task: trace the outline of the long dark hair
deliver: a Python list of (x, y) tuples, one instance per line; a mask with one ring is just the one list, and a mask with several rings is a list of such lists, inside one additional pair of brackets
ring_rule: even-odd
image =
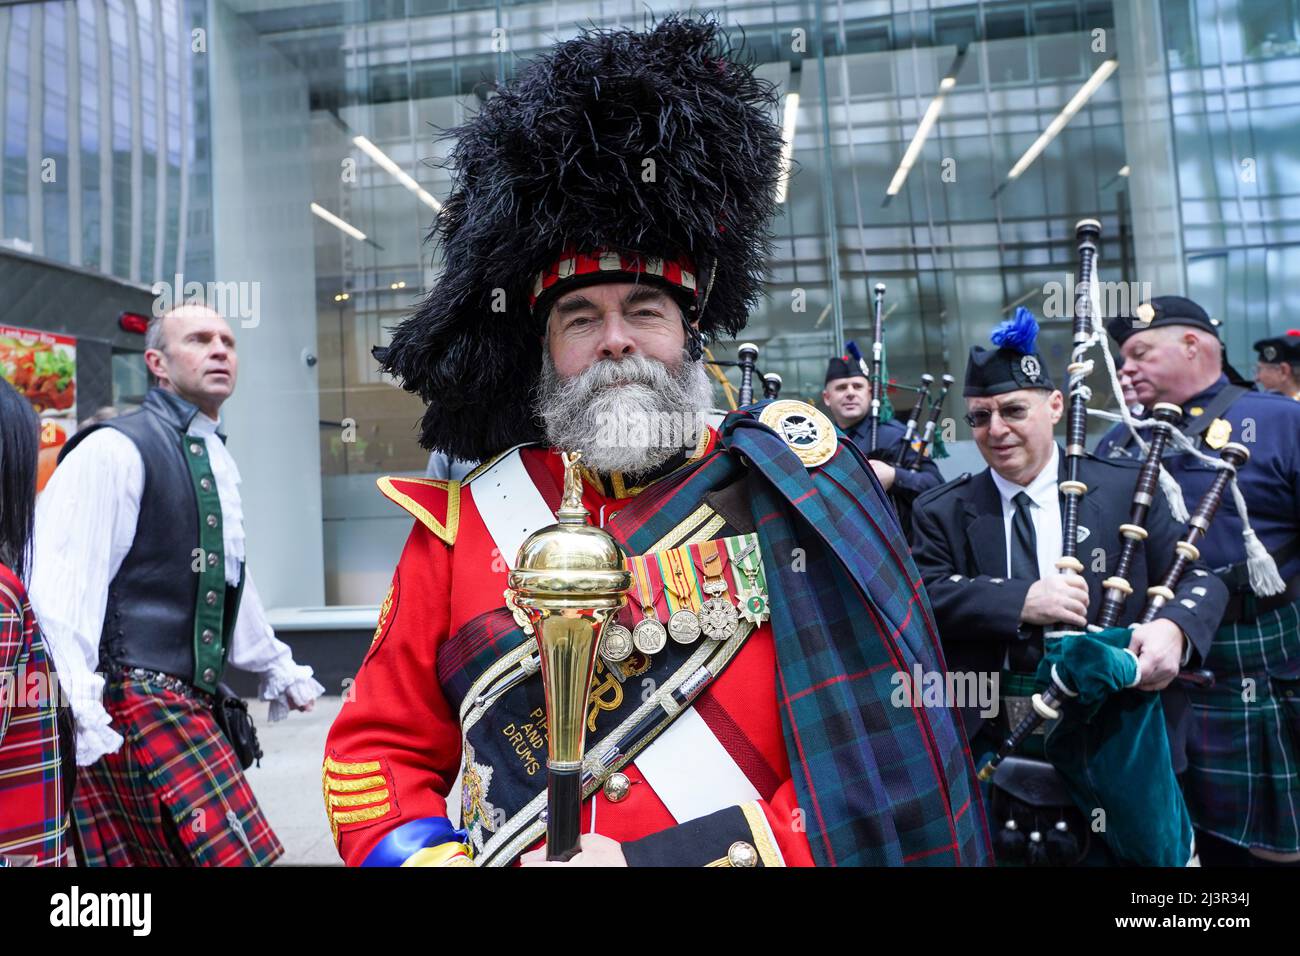
[(34, 519), (39, 444), (39, 421), (33, 407), (5, 381), (0, 378), (0, 561), (16, 574), (19, 579), (25, 581)]

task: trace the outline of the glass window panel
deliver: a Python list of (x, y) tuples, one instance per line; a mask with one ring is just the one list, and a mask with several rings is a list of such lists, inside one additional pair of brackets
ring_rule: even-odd
[(27, 242), (31, 242), (28, 203), (28, 169), (27, 148), (29, 111), (31, 19), (35, 8), (31, 5), (20, 5), (11, 9), (7, 74), (4, 93), (6, 134), (5, 139), (3, 179), (4, 221), (4, 238), (14, 238)]
[(972, 13), (937, 15), (934, 19), (934, 42), (936, 46), (963, 46), (975, 41), (978, 34), (976, 16)]
[[(67, 69), (68, 63), (66, 9), (63, 4), (46, 4), (39, 9), (44, 18), (43, 67), (43, 107), (42, 190), (44, 236), (43, 255), (61, 261), (67, 261), (70, 255), (69, 238), (68, 178), (69, 174)], [(54, 174), (52, 178), (47, 177), (46, 168)]]
[(1246, 56), (1253, 58), (1267, 58), (1297, 54), (1295, 12), (1293, 0), (1238, 0), (1237, 11)]
[(1196, 46), (1197, 32), (1195, 28), (1193, 14), (1196, 0), (1164, 0), (1162, 7), (1164, 15), (1164, 33), (1166, 45), (1166, 51), (1171, 69), (1194, 66), (1198, 61)]
[(989, 8), (985, 15), (985, 28), (984, 33), (987, 40), (996, 40), (1012, 38), (1023, 38), (1026, 34), (1026, 10), (1022, 5), (1010, 8)]

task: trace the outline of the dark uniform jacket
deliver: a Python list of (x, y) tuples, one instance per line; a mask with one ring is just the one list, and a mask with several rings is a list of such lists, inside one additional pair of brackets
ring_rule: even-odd
[[(975, 476), (967, 474), (918, 497), (913, 513), (914, 556), (932, 602), (948, 668), (952, 671), (1000, 672), (1010, 643), (1041, 639), (1041, 629), (1022, 625), (1019, 616), (1032, 581), (1007, 579), (1008, 556), (1001, 497), (988, 469)], [(1128, 522), (1138, 468), (1086, 457), (1081, 463), (1080, 478), (1088, 487), (1079, 508), (1080, 539), (1077, 552), (1089, 590), (1089, 618), (1094, 621), (1104, 600), (1101, 582), (1115, 570), (1121, 548), (1119, 525)], [(1207, 653), (1227, 600), (1226, 588), (1198, 562), (1190, 566), (1176, 590), (1176, 597), (1159, 614), (1178, 625), (1193, 648), (1189, 665), (1195, 667)], [(1129, 625), (1141, 615), (1148, 586), (1159, 583), (1175, 556), (1174, 547), (1185, 527), (1173, 520), (1163, 494), (1157, 493), (1145, 525), (1150, 535), (1135, 555), (1127, 580), (1134, 587), (1118, 622)], [(1162, 694), (1175, 773), (1186, 768), (1185, 746), (1188, 705), (1186, 692), (1176, 680)], [(975, 737), (983, 722), (976, 707), (962, 709), (968, 735)], [(1065, 455), (1060, 453), (1060, 478), (1065, 477)]]
[[(1223, 438), (1246, 445), (1252, 457), (1240, 471), (1238, 481), (1248, 508), (1250, 521), (1261, 542), (1277, 560), (1284, 581), (1300, 579), (1300, 453), (1300, 403), (1279, 395), (1251, 390), (1243, 393), (1225, 410), (1216, 412), (1216, 398), (1230, 384), (1224, 375), (1207, 389), (1184, 403), (1184, 431), (1204, 437), (1208, 418), (1220, 418), (1231, 427)], [(1226, 495), (1199, 549), (1210, 568), (1226, 568), (1245, 561), (1241, 521), (1231, 495)], [(1180, 486), (1190, 510), (1211, 485), (1217, 469), (1183, 452), (1170, 450), (1163, 462)], [(1141, 456), (1124, 426), (1118, 423), (1103, 437), (1095, 452), (1097, 458), (1127, 460)], [(1213, 448), (1201, 447), (1203, 453), (1215, 455)]]
[[(932, 458), (923, 457), (918, 471), (911, 471), (907, 466), (916, 459), (916, 451), (908, 449), (902, 464), (896, 468), (895, 479), (888, 496), (895, 509), (901, 526), (910, 544), (912, 540), (911, 519), (912, 507), (918, 495), (942, 484), (943, 476)], [(843, 431), (869, 457), (893, 465), (902, 446), (906, 431), (905, 426), (893, 419), (880, 423), (876, 449), (869, 449), (870, 418), (866, 417)]]

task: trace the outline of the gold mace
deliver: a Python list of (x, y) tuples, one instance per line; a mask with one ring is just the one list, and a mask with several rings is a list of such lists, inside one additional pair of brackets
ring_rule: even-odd
[(562, 503), (556, 513), (557, 523), (536, 531), (523, 542), (508, 580), (515, 602), (529, 620), (539, 649), (546, 707), (548, 751), (547, 860), (566, 861), (579, 851), (581, 788), (587, 705), (600, 636), (607, 621), (625, 604), (631, 581), (620, 546), (608, 532), (588, 524), (589, 513), (581, 501), (581, 481), (576, 467), (581, 453), (562, 453), (565, 471)]

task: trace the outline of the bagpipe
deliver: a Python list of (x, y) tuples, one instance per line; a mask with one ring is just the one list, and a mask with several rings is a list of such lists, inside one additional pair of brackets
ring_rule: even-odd
[(877, 283), (874, 287), (874, 316), (872, 358), (872, 367), (870, 371), (871, 396), (868, 452), (879, 447), (879, 429), (883, 406), (884, 392), (882, 373), (884, 348), (883, 341), (883, 327), (884, 321), (883, 304), (886, 288), (885, 283)]
[[(1220, 451), (1222, 466), (1187, 522), (1187, 530), (1175, 546), (1175, 557), (1160, 583), (1148, 588), (1146, 604), (1137, 621), (1138, 625), (1149, 623), (1155, 619), (1162, 607), (1174, 599), (1176, 589), (1190, 564), (1199, 559), (1198, 544), (1206, 533), (1223, 499), (1229, 484), (1249, 458), (1249, 452), (1244, 446), (1229, 442)], [(980, 780), (991, 780), (1002, 762), (1019, 748), (1044, 721), (1062, 717), (1062, 705), (1077, 693), (1063, 681), (1054, 666), (1051, 684), (1042, 692), (1032, 696), (1032, 710), (1013, 728), (996, 753), (979, 772)], [(1107, 595), (1094, 630), (1103, 630), (1114, 626), (1132, 589), (1117, 566), (1115, 575), (1102, 583)], [(1120, 560), (1132, 560), (1132, 552), (1146, 536), (1145, 529), (1132, 518), (1130, 523), (1120, 527), (1124, 543)], [(1213, 684), (1213, 675), (1207, 671), (1183, 671), (1178, 680), (1199, 686), (1207, 686)], [(1142, 481), (1139, 477), (1139, 490), (1135, 490), (1133, 512), (1144, 516), (1151, 500), (1151, 490), (1141, 491)], [(1144, 473), (1151, 458), (1149, 452), (1143, 463)]]
[[(948, 373), (942, 376), (943, 386), (937, 398), (932, 398), (930, 390), (935, 378), (924, 372), (919, 386), (891, 386), (914, 392), (916, 399), (910, 411), (905, 434), (892, 463), (895, 468), (906, 465), (910, 471), (918, 471), (934, 440), (945, 399), (954, 380)], [(846, 351), (870, 382), (871, 394), (868, 422), (869, 452), (877, 450), (880, 444), (879, 433), (882, 422), (887, 420), (887, 392), (885, 347), (883, 337), (885, 316), (884, 301), (887, 288), (883, 282), (874, 286), (874, 313), (872, 355), (870, 366), (854, 342), (846, 342)], [(918, 443), (918, 429), (924, 417), (925, 426)], [(911, 462), (907, 462), (909, 452), (913, 452)]]
[[(1101, 227), (1097, 220), (1083, 220), (1074, 228), (1078, 252), (1069, 372), (1065, 473), (1060, 485), (1062, 500), (1062, 555), (1056, 565), (1061, 574), (1084, 574), (1078, 557), (1080, 500), (1088, 491), (1080, 465), (1087, 454), (1087, 415), (1125, 423), (1143, 451), (1127, 521), (1118, 528), (1119, 552), (1112, 573), (1101, 583), (1102, 599), (1095, 618), (1082, 633), (1074, 624), (1058, 623), (1044, 629), (1044, 654), (1035, 679), (1041, 690), (1030, 697), (1030, 707), (978, 773), (1006, 793), (1035, 774), (1069, 796), (1074, 808), (1100, 809), (1106, 815), (1105, 844), (1118, 861), (1142, 865), (1186, 865), (1192, 848), (1191, 820), (1174, 776), (1161, 701), (1156, 693), (1130, 693), (1141, 681), (1141, 666), (1130, 647), (1131, 631), (1118, 625), (1134, 588), (1127, 579), (1149, 533), (1145, 527), (1157, 494), (1164, 492), (1175, 520), (1188, 523), (1161, 581), (1147, 589), (1147, 600), (1134, 626), (1151, 623), (1173, 599), (1184, 574), (1200, 556), (1199, 545), (1229, 491), (1245, 525), (1249, 526), (1235, 473), (1250, 459), (1246, 448), (1235, 444), (1224, 445), (1215, 459), (1203, 454), (1180, 429), (1182, 409), (1165, 403), (1153, 407), (1147, 419), (1136, 421), (1123, 402), (1116, 368), (1101, 326), (1096, 267)], [(1011, 848), (1032, 863), (1078, 860), (1079, 841), (1060, 821), (1044, 840), (1043, 827), (1036, 825), (1026, 840), (1010, 817), (995, 839), (1001, 852)], [(1189, 516), (1177, 484), (1161, 462), (1171, 447), (1218, 468), (1212, 484)], [(1119, 414), (1087, 407), (1093, 395), (1086, 382), (1096, 364), (1087, 353), (1099, 346), (1119, 408)], [(1047, 765), (1012, 755), (1046, 721), (1055, 721), (1042, 740)], [(1212, 685), (1209, 671), (1183, 671), (1178, 679), (1185, 684)]]
[[(931, 402), (924, 430), (917, 446), (914, 450), (915, 454), (907, 468), (912, 471), (918, 471), (931, 446), (936, 444), (935, 437), (945, 401), (954, 380), (952, 375), (945, 373), (942, 377), (942, 387), (937, 397)], [(911, 439), (905, 441), (900, 451), (898, 464), (902, 464), (902, 459), (911, 448)], [(928, 387), (925, 395), (928, 397)]]
[[(1199, 557), (1197, 543), (1206, 533), (1225, 495), (1230, 489), (1246, 529), (1253, 579), (1260, 582), (1261, 594), (1274, 588), (1267, 554), (1252, 553), (1245, 504), (1234, 478), (1250, 457), (1246, 447), (1231, 442), (1223, 447), (1217, 459), (1200, 453), (1178, 429), (1182, 421), (1182, 408), (1165, 402), (1155, 405), (1148, 419), (1137, 422), (1123, 402), (1116, 367), (1099, 322), (1096, 265), (1101, 225), (1096, 219), (1084, 219), (1076, 225), (1078, 259), (1068, 387), (1069, 395), (1066, 443), (1066, 476), (1059, 485), (1063, 500), (1062, 527), (1063, 554), (1055, 565), (1062, 574), (1082, 574), (1083, 566), (1077, 557), (1079, 502), (1088, 489), (1080, 477), (1080, 463), (1086, 455), (1087, 415), (1126, 423), (1144, 453), (1135, 486), (1128, 521), (1118, 529), (1121, 546), (1114, 573), (1103, 582), (1103, 600), (1096, 619), (1087, 629), (1094, 634), (1116, 626), (1133, 588), (1126, 579), (1137, 551), (1148, 537), (1144, 524), (1157, 491), (1164, 492), (1175, 520), (1188, 523), (1187, 533), (1177, 544), (1175, 557), (1161, 583), (1148, 589), (1148, 601), (1137, 623), (1150, 623), (1171, 599), (1188, 565)], [(992, 758), (979, 771), (980, 779), (991, 780), (1000, 765), (1045, 721), (1061, 718), (1063, 704), (1077, 695), (1053, 666), (1051, 683), (1044, 691), (1031, 697), (1032, 709), (1012, 730)], [(1189, 518), (1177, 483), (1161, 463), (1170, 445), (1218, 468), (1214, 481)], [(1099, 346), (1120, 408), (1119, 414), (1089, 409), (1091, 391), (1085, 382), (1095, 367), (1087, 352)], [(1043, 641), (1069, 641), (1078, 634), (1074, 625), (1060, 624), (1046, 628)], [(1180, 672), (1178, 679), (1187, 685), (1210, 686), (1214, 675), (1202, 670)], [(1140, 428), (1151, 433), (1147, 442), (1136, 433)]]
[[(778, 398), (782, 387), (782, 377), (776, 372), (759, 372), (756, 365), (761, 350), (755, 343), (745, 342), (738, 347), (736, 361), (714, 359), (711, 353), (706, 355), (705, 364), (722, 385), (732, 410), (754, 403), (754, 381), (756, 374), (762, 384), (764, 400)], [(720, 369), (726, 367), (739, 367), (741, 379), (739, 389), (735, 389)]]

